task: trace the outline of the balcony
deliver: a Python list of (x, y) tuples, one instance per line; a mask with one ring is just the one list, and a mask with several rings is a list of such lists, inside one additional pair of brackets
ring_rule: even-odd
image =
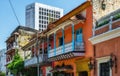
[(111, 23), (108, 23), (100, 27), (95, 29), (94, 32), (95, 32), (95, 36), (101, 34), (105, 33), (106, 32), (111, 31), (115, 29), (120, 27), (120, 19), (114, 21), (110, 24)]
[(52, 49), (50, 50), (48, 55), (50, 60), (54, 61), (54, 60), (58, 59), (59, 60), (67, 58), (69, 58), (77, 56), (84, 56), (85, 54), (84, 43), (82, 42), (83, 43), (77, 42), (73, 42), (75, 43), (72, 42), (70, 43), (63, 45), (65, 46), (60, 46), (55, 49)]
[(93, 30), (94, 36), (93, 37), (89, 39), (92, 43), (92, 44), (96, 44), (101, 42), (115, 38), (120, 36), (120, 12), (118, 16), (115, 20), (114, 18), (116, 17), (114, 15), (112, 19), (108, 21), (108, 23), (101, 25), (103, 26), (98, 27)]
[(9, 60), (11, 61), (6, 62), (6, 66), (7, 65), (13, 61), (14, 60)]
[(18, 48), (18, 46), (16, 46), (15, 41), (13, 44), (9, 44), (9, 46), (7, 46), (7, 51), (9, 51), (13, 49)]
[[(25, 59), (24, 64), (25, 67), (34, 66), (36, 66), (38, 62), (37, 61), (37, 57), (35, 56), (33, 57), (32, 57), (29, 59)], [(41, 66), (43, 62), (47, 62), (47, 54), (42, 55), (41, 53), (38, 57), (39, 57), (39, 63)]]

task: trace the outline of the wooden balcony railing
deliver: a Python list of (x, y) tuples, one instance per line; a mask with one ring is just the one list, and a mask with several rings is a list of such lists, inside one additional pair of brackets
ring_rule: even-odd
[[(74, 45), (73, 44), (71, 41), (71, 43), (65, 44), (63, 48), (63, 46), (60, 46), (55, 49), (51, 49), (48, 54), (49, 58), (52, 57), (63, 54), (74, 51), (81, 52), (83, 52), (81, 53), (85, 52), (84, 45), (83, 41), (82, 43), (78, 42), (74, 42)], [(73, 45), (74, 47), (74, 48), (73, 50)]]
[[(37, 57), (35, 56), (28, 59), (25, 59), (24, 64), (25, 67), (32, 66), (33, 64), (33, 66), (37, 64), (38, 62), (37, 61)], [(46, 61), (47, 63), (47, 57), (48, 59), (47, 54), (41, 54), (38, 56), (39, 62), (39, 64)]]

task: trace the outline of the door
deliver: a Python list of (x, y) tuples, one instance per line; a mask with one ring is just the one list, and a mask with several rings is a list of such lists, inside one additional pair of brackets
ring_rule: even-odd
[(83, 40), (82, 33), (82, 29), (78, 29), (76, 32), (76, 42), (82, 42)]

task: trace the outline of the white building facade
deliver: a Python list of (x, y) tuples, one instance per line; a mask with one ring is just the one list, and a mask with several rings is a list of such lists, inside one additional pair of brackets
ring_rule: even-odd
[(5, 74), (6, 70), (6, 66), (5, 68), (6, 62), (6, 55), (5, 54), (6, 50), (5, 49), (1, 49), (3, 50), (0, 50), (0, 71), (4, 72)]
[(41, 33), (45, 28), (46, 30), (47, 26), (49, 23), (54, 21), (58, 19), (63, 16), (63, 9), (51, 6), (39, 3), (33, 3), (27, 6), (26, 7), (26, 13), (25, 11), (26, 15), (26, 26), (29, 27), (33, 28), (40, 31)]

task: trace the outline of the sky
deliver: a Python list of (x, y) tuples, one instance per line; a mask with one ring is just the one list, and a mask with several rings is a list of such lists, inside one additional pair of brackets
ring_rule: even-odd
[[(12, 3), (16, 13), (21, 25), (25, 26), (25, 9), (26, 5), (36, 2), (37, 2), (53, 6), (58, 7), (64, 9), (64, 15), (73, 9), (78, 6), (82, 3), (86, 1), (87, 0), (11, 0)], [(6, 39), (10, 36), (11, 32), (19, 25), (14, 15), (9, 3), (9, 0), (1, 0), (0, 3), (0, 49), (6, 48), (6, 44), (5, 43)]]

